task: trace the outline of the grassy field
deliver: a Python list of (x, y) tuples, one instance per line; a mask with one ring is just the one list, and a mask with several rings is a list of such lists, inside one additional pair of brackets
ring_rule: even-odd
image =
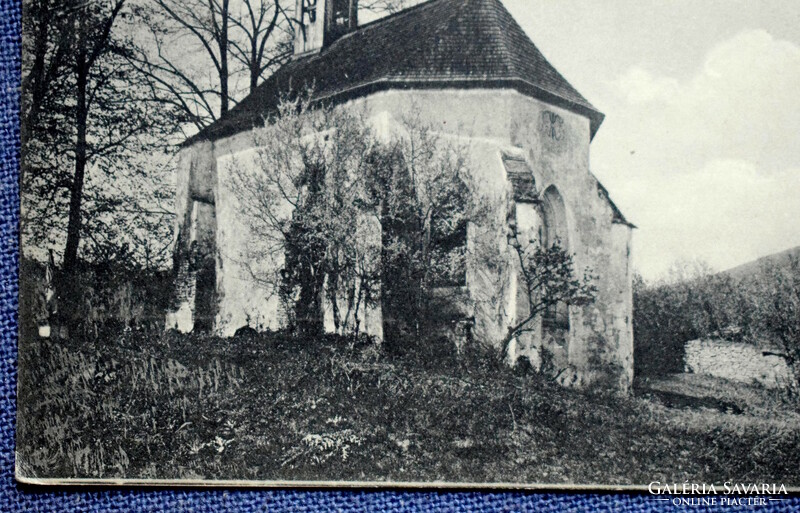
[(18, 442), (18, 465), (22, 474), (31, 477), (162, 478), (560, 483), (645, 484), (652, 482), (774, 482), (800, 486), (800, 417), (796, 408), (778, 398), (736, 414), (711, 408), (667, 407), (655, 396), (640, 394), (628, 398), (563, 389), (530, 372), (513, 371), (480, 352), (456, 357), (389, 356), (370, 343), (355, 344), (333, 337), (305, 344), (276, 334), (251, 338), (225, 339), (168, 333), (150, 338), (128, 334), (103, 344), (76, 344), (28, 339), (21, 343)]

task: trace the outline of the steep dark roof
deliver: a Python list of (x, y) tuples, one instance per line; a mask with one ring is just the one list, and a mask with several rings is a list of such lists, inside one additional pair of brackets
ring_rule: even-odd
[(313, 85), (315, 99), (343, 100), (390, 88), (473, 87), (512, 88), (590, 118), (592, 138), (604, 117), (560, 75), (535, 46), (499, 0), (431, 0), (395, 14), (364, 25), (337, 40), (317, 54), (292, 60), (263, 82), (255, 92), (243, 100), (219, 120), (188, 140), (185, 144), (201, 139), (219, 139), (251, 128), (263, 122), (264, 117), (275, 109), (282, 95), (299, 91)]
[(612, 211), (612, 222), (616, 224), (623, 224), (628, 226), (632, 228), (637, 228), (636, 226), (628, 221), (610, 197), (610, 196), (606, 188), (597, 180), (597, 187), (599, 196), (607, 201)]

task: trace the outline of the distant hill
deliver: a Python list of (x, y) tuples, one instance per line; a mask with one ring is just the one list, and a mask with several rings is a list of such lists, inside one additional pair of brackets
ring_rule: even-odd
[(759, 274), (765, 265), (784, 267), (788, 266), (791, 258), (800, 258), (800, 245), (793, 248), (766, 256), (721, 272), (720, 274), (727, 274), (734, 278), (739, 279)]

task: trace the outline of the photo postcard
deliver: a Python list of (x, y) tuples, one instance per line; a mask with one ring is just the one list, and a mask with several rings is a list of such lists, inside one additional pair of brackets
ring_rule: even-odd
[(22, 21), (20, 325), (16, 476), (23, 483), (48, 484), (544, 488), (640, 490), (658, 500), (777, 501), (800, 486), (800, 31), (797, 2), (692, 2), (489, 0), (24, 0)]

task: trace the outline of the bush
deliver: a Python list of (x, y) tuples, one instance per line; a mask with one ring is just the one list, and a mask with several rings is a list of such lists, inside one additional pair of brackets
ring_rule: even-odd
[(721, 338), (749, 343), (772, 349), (778, 347), (778, 353), (785, 358), (795, 374), (795, 387), (800, 381), (800, 299), (800, 259), (795, 255), (778, 264), (766, 262), (741, 275), (726, 273), (711, 274), (702, 266), (693, 270), (682, 267), (681, 272), (675, 273), (677, 280), (648, 284), (639, 276), (634, 277), (633, 296), (634, 359), (636, 375), (652, 376), (683, 372), (684, 366), (684, 350), (686, 342), (700, 338)]
[(635, 276), (633, 290), (634, 370), (636, 375), (655, 376), (682, 372), (684, 368), (685, 342), (698, 337), (696, 327), (692, 325), (691, 311), (697, 307), (696, 301), (687, 286), (680, 287), (667, 285), (648, 286), (640, 276)]
[(138, 269), (119, 266), (83, 264), (78, 271), (67, 277), (60, 269), (55, 269), (52, 285), (55, 295), (50, 301), (46, 301), (46, 266), (35, 261), (23, 259), (20, 265), (20, 332), (35, 336), (38, 324), (50, 324), (53, 338), (62, 334), (61, 327), (69, 328), (66, 332), (72, 340), (112, 340), (125, 329), (140, 331), (156, 336), (163, 330), (166, 312), (172, 298), (173, 288), (169, 272), (151, 269)]

